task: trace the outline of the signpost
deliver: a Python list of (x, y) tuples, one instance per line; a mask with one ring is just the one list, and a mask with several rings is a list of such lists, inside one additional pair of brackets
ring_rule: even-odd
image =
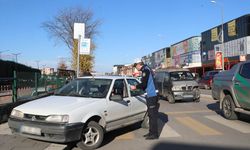
[(80, 54), (89, 55), (90, 55), (90, 48), (91, 42), (90, 44), (90, 39), (84, 38), (86, 39), (81, 39), (80, 50)]
[(84, 38), (85, 34), (85, 24), (83, 23), (74, 23), (74, 39), (78, 39), (78, 47), (77, 62), (77, 77), (79, 77), (79, 69), (80, 71), (79, 67), (80, 55), (81, 39)]

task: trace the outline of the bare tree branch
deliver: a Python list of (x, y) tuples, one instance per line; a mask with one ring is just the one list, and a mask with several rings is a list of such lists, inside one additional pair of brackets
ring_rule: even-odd
[[(58, 15), (54, 17), (52, 21), (47, 21), (42, 24), (42, 27), (48, 32), (50, 36), (64, 43), (71, 50), (72, 54), (72, 66), (74, 66), (76, 59), (77, 52), (74, 50), (76, 45), (74, 43), (73, 32), (74, 34), (74, 23), (85, 23), (85, 37), (87, 38), (91, 38), (91, 51), (95, 50), (96, 45), (94, 40), (97, 35), (99, 34), (98, 29), (98, 28), (101, 24), (101, 20), (95, 20), (94, 17), (92, 10), (88, 9), (84, 9), (80, 7), (74, 7), (72, 8), (66, 8), (60, 11), (59, 11)], [(88, 62), (81, 62), (84, 63), (89, 64), (89, 65), (86, 66), (92, 67), (93, 67), (93, 56), (89, 57), (84, 58), (86, 59), (80, 59), (86, 61), (92, 61), (90, 65)], [(81, 68), (79, 69), (86, 70), (84, 69), (92, 70), (92, 68)], [(81, 66), (85, 66), (87, 65), (82, 64)], [(93, 51), (91, 54), (93, 55)]]

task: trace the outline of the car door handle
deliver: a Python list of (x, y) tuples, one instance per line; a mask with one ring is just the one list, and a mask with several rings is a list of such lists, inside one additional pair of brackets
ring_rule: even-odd
[(240, 82), (235, 82), (234, 85), (240, 85)]
[(126, 100), (127, 104), (128, 103), (132, 102), (130, 100)]

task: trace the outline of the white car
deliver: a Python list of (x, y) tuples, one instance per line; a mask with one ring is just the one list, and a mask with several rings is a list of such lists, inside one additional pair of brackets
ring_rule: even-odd
[(103, 140), (104, 134), (106, 132), (138, 122), (142, 122), (143, 127), (148, 127), (148, 122), (146, 102), (144, 95), (144, 91), (138, 89), (131, 91), (130, 89), (130, 85), (135, 85), (139, 83), (137, 79), (132, 77), (110, 76), (97, 76), (95, 77), (84, 77), (76, 79), (61, 88), (52, 96), (39, 99), (26, 103), (17, 107), (12, 110), (8, 123), (9, 126), (13, 133), (16, 133), (30, 138), (52, 142), (63, 143), (77, 142), (77, 146), (83, 149), (94, 149), (100, 146)]

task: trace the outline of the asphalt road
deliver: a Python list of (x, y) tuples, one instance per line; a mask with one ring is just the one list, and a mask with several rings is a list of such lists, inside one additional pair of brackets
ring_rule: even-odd
[[(212, 100), (209, 96), (201, 97), (201, 102), (197, 103), (189, 101), (181, 101), (174, 104), (170, 104), (166, 101), (160, 100), (159, 120), (158, 118), (160, 136), (158, 140), (147, 141), (142, 136), (148, 132), (147, 129), (140, 128), (140, 124), (136, 124), (122, 129), (116, 130), (106, 134), (103, 144), (99, 149), (102, 150), (117, 150), (115, 149), (124, 150), (161, 150), (165, 149), (170, 150), (214, 150), (250, 150), (250, 116), (242, 116), (240, 120), (232, 121), (224, 119), (220, 114), (219, 105), (217, 101)], [(38, 141), (17, 136), (11, 134), (8, 128), (7, 124), (0, 124), (0, 150), (44, 150), (80, 150), (74, 146), (69, 146)]]

